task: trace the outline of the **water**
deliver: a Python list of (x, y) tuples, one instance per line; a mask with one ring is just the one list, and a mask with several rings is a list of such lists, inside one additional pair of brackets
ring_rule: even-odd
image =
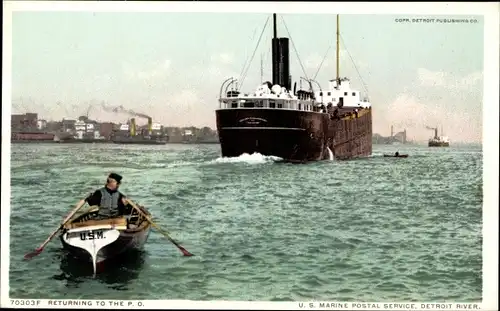
[[(229, 159), (220, 159), (218, 145), (177, 145), (155, 146), (14, 144), (12, 148), (10, 275), (10, 297), (16, 298), (159, 299), (232, 300), (415, 301), (481, 301), (482, 285), (482, 151), (480, 147), (428, 148), (424, 146), (374, 146), (373, 157), (349, 161), (325, 161), (307, 164), (276, 163), (273, 158), (253, 155)], [(168, 230), (195, 257), (185, 257), (163, 236), (156, 231), (152, 232), (144, 251), (116, 268), (93, 279), (85, 267), (68, 264), (58, 239), (54, 239), (39, 256), (30, 261), (22, 261), (23, 255), (43, 242), (80, 198), (102, 185), (111, 170), (124, 175), (121, 190), (134, 200), (150, 208), (158, 224)], [(410, 153), (410, 158), (383, 158), (382, 153), (395, 153), (397, 147), (401, 153)]]

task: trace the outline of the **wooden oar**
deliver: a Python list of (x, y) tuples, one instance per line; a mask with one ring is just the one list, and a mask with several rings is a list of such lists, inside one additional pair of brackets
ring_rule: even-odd
[(46, 241), (42, 243), (39, 247), (32, 252), (29, 253), (24, 256), (24, 259), (30, 259), (38, 255), (42, 252), (44, 248), (53, 238), (59, 231), (76, 213), (85, 203), (86, 202), (83, 198), (63, 221), (59, 227), (48, 237)]
[(182, 252), (184, 256), (193, 256), (193, 254), (189, 252), (183, 247), (176, 242), (176, 241), (172, 239), (166, 231), (162, 229), (151, 220), (151, 218), (146, 215), (135, 203), (128, 199), (126, 199), (127, 204), (128, 203), (135, 209), (154, 227), (161, 233), (171, 242)]

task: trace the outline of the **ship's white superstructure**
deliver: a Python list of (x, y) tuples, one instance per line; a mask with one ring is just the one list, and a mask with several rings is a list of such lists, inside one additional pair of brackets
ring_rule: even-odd
[(448, 137), (446, 136), (436, 136), (438, 137), (433, 137), (429, 139), (429, 142), (440, 143), (448, 143), (450, 142)]
[[(278, 85), (273, 85), (270, 89), (268, 83), (264, 83), (258, 86), (253, 93), (225, 92), (226, 96), (221, 93), (219, 101), (220, 103), (220, 109), (233, 109), (242, 108), (285, 109), (322, 112), (319, 108), (330, 105), (341, 107), (347, 107), (370, 108), (372, 103), (365, 99), (362, 100), (359, 91), (351, 88), (349, 78), (339, 79), (339, 83), (334, 79), (329, 81), (329, 87), (326, 91), (320, 90), (313, 92), (298, 91), (294, 94), (285, 88)], [(226, 89), (232, 84), (237, 82), (233, 79)]]

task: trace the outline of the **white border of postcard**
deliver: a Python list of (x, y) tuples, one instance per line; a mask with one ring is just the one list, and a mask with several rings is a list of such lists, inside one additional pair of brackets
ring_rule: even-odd
[[(494, 2), (486, 3), (453, 3), (437, 2), (433, 3), (389, 2), (300, 2), (196, 2), (132, 2), (115, 1), (105, 2), (75, 1), (71, 2), (29, 1), (3, 1), (3, 38), (2, 121), (2, 164), (1, 225), (4, 229), (1, 236), (1, 307), (54, 308), (65, 308), (70, 307), (65, 301), (33, 300), (20, 300), (12, 301), (9, 297), (9, 236), (10, 210), (10, 147), (11, 79), (12, 35), (11, 31), (12, 11), (40, 11), (54, 10), (61, 11), (121, 11), (136, 12), (140, 11), (201, 12), (309, 13), (360, 14), (441, 15), (484, 15), (485, 42), (484, 62), (483, 153), (484, 158), (483, 179), (484, 184), (483, 233), (483, 303), (471, 305), (461, 305), (463, 309), (498, 310), (498, 150), (499, 56), (499, 4)], [(161, 309), (165, 308), (260, 309), (328, 309), (333, 310), (343, 306), (341, 301), (337, 306), (330, 302), (323, 303), (306, 301), (302, 302), (253, 302), (217, 301), (211, 302), (193, 301), (145, 300), (143, 301), (127, 301), (103, 302), (106, 308), (136, 308)], [(457, 309), (456, 303), (443, 306), (429, 305), (418, 303), (414, 305), (389, 306), (385, 304), (359, 305), (347, 303), (349, 309), (380, 310), (388, 309), (395, 310), (439, 310), (445, 307), (450, 310)], [(73, 308), (103, 308), (102, 302), (94, 301), (91, 306), (73, 306)]]

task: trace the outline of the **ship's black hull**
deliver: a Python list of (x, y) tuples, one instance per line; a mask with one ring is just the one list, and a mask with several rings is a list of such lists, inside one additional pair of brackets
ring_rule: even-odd
[(55, 143), (58, 141), (51, 140), (33, 139), (34, 140), (24, 139), (22, 140), (11, 140), (11, 143), (14, 144), (18, 144), (37, 143)]
[(111, 143), (111, 141), (103, 139), (65, 139), (56, 141), (57, 143), (66, 144), (71, 144), (88, 143), (92, 143), (107, 144)]
[(449, 147), (449, 143), (447, 142), (429, 142), (428, 145), (428, 147)]
[(223, 157), (237, 157), (244, 153), (259, 153), (263, 155), (275, 156), (291, 162), (303, 162), (323, 160), (330, 158), (330, 150), (334, 158), (347, 159), (370, 155), (372, 151), (372, 127), (371, 110), (365, 110), (359, 117), (348, 120), (331, 120), (329, 114), (305, 111), (276, 109), (251, 109), (238, 108), (216, 110), (217, 129)]
[(113, 143), (118, 144), (130, 144), (151, 145), (163, 145), (167, 144), (167, 140), (165, 139), (146, 139), (138, 138), (140, 139), (134, 138), (116, 138), (112, 140)]

